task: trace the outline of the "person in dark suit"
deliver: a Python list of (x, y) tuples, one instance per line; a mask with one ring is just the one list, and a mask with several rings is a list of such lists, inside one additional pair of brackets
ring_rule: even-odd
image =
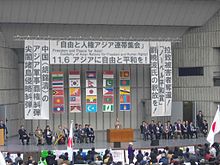
[(90, 124), (88, 124), (87, 135), (88, 139), (89, 137), (89, 142), (92, 143), (94, 143), (95, 137), (94, 131)]
[(143, 128), (143, 140), (145, 141), (149, 139), (150, 134), (149, 127), (148, 123), (145, 122)]
[(154, 119), (153, 121), (152, 119), (151, 124), (149, 124), (149, 128), (151, 139), (151, 140), (155, 138), (154, 137), (156, 133), (156, 126), (154, 122)]
[(50, 127), (51, 126), (47, 125), (44, 131), (44, 136), (47, 144), (50, 145), (52, 144), (52, 140), (53, 136), (51, 129), (50, 131)]
[(205, 137), (207, 136), (208, 132), (208, 124), (206, 120), (204, 120), (203, 123), (202, 128), (202, 132)]
[(203, 118), (202, 110), (201, 112), (200, 110), (196, 117), (196, 122), (198, 128), (199, 126), (199, 130), (202, 132)]
[(21, 125), (21, 127), (18, 132), (20, 137), (20, 141), (21, 139), (23, 146), (25, 144), (24, 141), (25, 139), (26, 141), (27, 146), (29, 144), (29, 140), (30, 138), (26, 130), (25, 130), (23, 125)]

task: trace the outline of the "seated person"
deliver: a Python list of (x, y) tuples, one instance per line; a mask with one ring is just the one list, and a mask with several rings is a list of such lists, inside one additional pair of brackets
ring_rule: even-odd
[(21, 127), (18, 132), (20, 137), (20, 141), (21, 139), (23, 146), (25, 144), (24, 141), (25, 139), (26, 141), (27, 146), (29, 144), (29, 140), (30, 138), (28, 134), (24, 128), (24, 127), (22, 124)]
[(122, 128), (122, 124), (121, 126), (119, 119), (117, 117), (115, 124), (115, 129), (121, 129)]
[(189, 122), (183, 121), (182, 128), (182, 134), (184, 139), (188, 137), (188, 131), (187, 130), (188, 124), (187, 123)]
[(51, 130), (50, 129), (49, 125), (47, 125), (44, 131), (44, 136), (47, 144), (50, 145), (52, 144), (53, 135)]
[(56, 143), (61, 144), (65, 144), (65, 135), (61, 125), (59, 125), (57, 130), (56, 133), (56, 140), (55, 145)]
[(206, 120), (204, 120), (203, 123), (202, 128), (202, 132), (205, 137), (207, 136), (208, 132), (208, 124)]
[(85, 129), (81, 126), (83, 125), (79, 124), (78, 133), (79, 142), (82, 143), (84, 142), (86, 134), (85, 133)]
[(175, 122), (175, 136), (177, 139), (179, 135), (181, 139), (182, 137), (182, 127), (181, 120), (178, 120), (176, 124)]
[(89, 142), (92, 143), (94, 143), (95, 138), (94, 131), (90, 124), (88, 124), (87, 133), (87, 137), (89, 138)]
[(189, 125), (190, 129), (190, 135), (192, 139), (195, 134), (196, 138), (198, 138), (197, 134), (197, 130), (194, 124), (192, 123), (194, 122), (190, 122), (190, 127)]
[(44, 144), (44, 140), (43, 133), (42, 129), (38, 126), (35, 131), (35, 137), (36, 137), (38, 142), (37, 145), (41, 145)]

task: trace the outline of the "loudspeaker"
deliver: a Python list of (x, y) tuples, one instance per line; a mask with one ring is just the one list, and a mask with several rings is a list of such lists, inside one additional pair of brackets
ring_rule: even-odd
[(121, 142), (114, 142), (114, 148), (121, 148)]
[(151, 144), (149, 145), (154, 146), (159, 146), (159, 140), (157, 139), (153, 140), (151, 140)]

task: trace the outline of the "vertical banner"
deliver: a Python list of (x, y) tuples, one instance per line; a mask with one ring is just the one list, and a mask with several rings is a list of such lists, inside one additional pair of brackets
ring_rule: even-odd
[(59, 112), (60, 113), (64, 112), (65, 111), (64, 104), (64, 73), (62, 72), (56, 71), (58, 72), (53, 72), (51, 73), (52, 89), (53, 93), (52, 94), (52, 111), (55, 113)]
[(86, 112), (97, 112), (97, 84), (96, 75), (96, 71), (87, 71), (86, 74)]
[(120, 82), (119, 87), (120, 91), (119, 95), (120, 103), (120, 111), (130, 111), (131, 109), (131, 103), (130, 86), (130, 72), (128, 71), (120, 71), (120, 80), (119, 80)]
[(171, 43), (169, 42), (151, 42), (150, 45), (151, 68), (151, 91), (152, 111), (152, 116), (169, 116), (171, 115), (172, 95), (172, 60), (171, 47)]
[(113, 71), (103, 71), (103, 109), (102, 107), (104, 113), (105, 112), (114, 112), (114, 76)]
[(49, 120), (49, 41), (43, 40), (26, 40), (25, 42), (24, 59), (24, 103), (25, 115), (25, 119), (44, 119)]
[(70, 113), (79, 112), (81, 112), (81, 96), (80, 75), (80, 71), (72, 70), (74, 71), (69, 71), (69, 109)]

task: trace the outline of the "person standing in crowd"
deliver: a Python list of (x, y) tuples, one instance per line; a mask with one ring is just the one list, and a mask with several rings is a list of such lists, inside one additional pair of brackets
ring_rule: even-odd
[(4, 129), (4, 133), (6, 140), (7, 138), (8, 131), (6, 126), (3, 121), (4, 120), (0, 120), (0, 129)]
[(201, 110), (200, 110), (197, 115), (196, 118), (196, 122), (198, 128), (199, 126), (199, 130), (202, 132), (203, 119), (203, 115)]
[(128, 148), (128, 154), (129, 164), (134, 163), (133, 160), (135, 156), (134, 153), (135, 150), (133, 148), (133, 143), (130, 142)]
[(17, 153), (17, 157), (15, 159), (15, 165), (18, 165), (22, 163), (23, 161), (21, 157), (21, 153)]
[(141, 150), (138, 150), (138, 154), (136, 156), (137, 162), (141, 164), (143, 161), (144, 156)]
[(18, 132), (20, 137), (20, 141), (21, 139), (23, 146), (24, 144), (24, 140), (26, 140), (26, 144), (28, 145), (29, 144), (29, 140), (30, 138), (26, 130), (25, 130), (23, 125), (21, 125), (21, 127)]
[(8, 163), (12, 163), (13, 162), (10, 156), (10, 153), (8, 152), (5, 158), (5, 162)]

